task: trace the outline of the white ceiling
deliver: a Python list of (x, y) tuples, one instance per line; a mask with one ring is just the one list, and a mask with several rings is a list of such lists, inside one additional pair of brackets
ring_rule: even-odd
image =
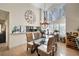
[(5, 7), (13, 6), (11, 7), (16, 6), (33, 6), (37, 8), (40, 8), (46, 10), (52, 7), (52, 9), (55, 8), (55, 7), (60, 5), (62, 3), (12, 3), (6, 4), (8, 3), (3, 3), (1, 4), (0, 5), (1, 6), (7, 6)]
[(55, 3), (32, 3), (32, 5), (38, 8), (40, 8), (46, 10), (52, 7), (52, 9), (60, 5), (61, 4)]
[(53, 5), (50, 3), (44, 3), (46, 4), (42, 3), (34, 3), (36, 4), (31, 4), (34, 6), (38, 8), (44, 9), (45, 8), (46, 9), (50, 7), (51, 6)]

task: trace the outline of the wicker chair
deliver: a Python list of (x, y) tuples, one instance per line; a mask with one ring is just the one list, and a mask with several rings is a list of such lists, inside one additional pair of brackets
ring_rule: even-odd
[(73, 36), (78, 37), (78, 32), (73, 32)]
[(34, 35), (34, 39), (37, 40), (38, 38), (38, 32), (35, 32)]
[(33, 37), (32, 33), (28, 33), (26, 34), (27, 40), (27, 52), (29, 47), (32, 51), (33, 45)]
[(57, 44), (55, 42), (54, 37), (50, 37), (48, 41), (47, 45), (45, 45), (43, 44), (38, 47), (38, 55), (45, 56), (50, 56), (54, 55), (54, 52), (56, 52), (57, 46)]
[(34, 35), (34, 39), (37, 40), (37, 39), (41, 38), (41, 33), (39, 32), (35, 32)]

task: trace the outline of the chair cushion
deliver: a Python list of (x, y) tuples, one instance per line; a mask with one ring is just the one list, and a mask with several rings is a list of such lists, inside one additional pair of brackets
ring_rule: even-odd
[(27, 42), (27, 48), (32, 48), (33, 44), (33, 41), (29, 41), (31, 42)]
[(42, 45), (38, 47), (38, 53), (44, 55), (42, 54), (46, 55), (49, 55), (50, 53), (51, 52), (47, 52), (47, 45)]
[(31, 42), (28, 42), (28, 44), (33, 45), (33, 41), (29, 41)]
[(39, 54), (41, 52), (47, 53), (45, 54), (50, 54), (50, 52), (47, 52), (47, 45), (43, 45), (42, 43), (42, 45), (38, 47), (38, 52), (40, 50)]
[(39, 46), (38, 49), (39, 50), (46, 52), (47, 52), (47, 45), (43, 45), (43, 44)]

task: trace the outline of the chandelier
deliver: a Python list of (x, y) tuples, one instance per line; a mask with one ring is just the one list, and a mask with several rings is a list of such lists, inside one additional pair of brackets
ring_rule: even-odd
[(49, 23), (48, 24), (47, 17), (47, 11), (44, 10), (44, 20), (43, 18), (44, 21), (39, 24), (43, 27), (42, 28), (46, 29), (47, 28)]
[(46, 18), (44, 18), (44, 22), (41, 22), (40, 24), (45, 30), (47, 28), (49, 23), (47, 22)]

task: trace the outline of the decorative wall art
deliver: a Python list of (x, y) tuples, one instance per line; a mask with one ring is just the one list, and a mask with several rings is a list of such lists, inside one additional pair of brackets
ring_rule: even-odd
[(26, 22), (30, 24), (34, 24), (35, 20), (36, 20), (35, 15), (33, 11), (29, 9), (29, 11), (28, 9), (25, 13), (25, 18)]

